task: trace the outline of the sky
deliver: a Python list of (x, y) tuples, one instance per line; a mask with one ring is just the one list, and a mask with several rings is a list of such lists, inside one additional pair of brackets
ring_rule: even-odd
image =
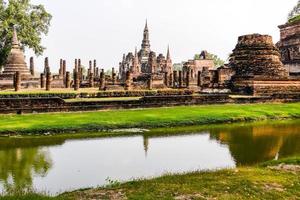
[[(58, 70), (60, 57), (67, 60), (68, 71), (72, 69), (75, 58), (81, 58), (83, 65), (87, 66), (90, 59), (96, 59), (99, 67), (107, 69), (114, 67), (118, 68), (118, 64), (121, 60), (123, 53), (133, 52), (136, 46), (140, 50), (144, 25), (147, 18), (150, 34), (151, 50), (157, 53), (166, 53), (169, 44), (173, 63), (185, 61), (192, 58), (194, 54), (206, 50), (217, 55), (225, 60), (234, 48), (240, 35), (256, 33), (272, 35), (275, 44), (279, 39), (279, 31), (278, 26), (286, 22), (289, 11), (296, 5), (298, 0), (180, 0), (74, 0), (32, 0), (32, 4), (43, 4), (47, 11), (51, 13), (53, 17), (48, 35), (43, 36), (42, 44), (47, 48), (43, 56), (35, 57), (35, 66), (42, 72), (44, 57), (49, 57), (50, 66), (53, 72)], [(33, 51), (27, 50), (26, 55), (27, 63), (30, 56), (34, 56)]]

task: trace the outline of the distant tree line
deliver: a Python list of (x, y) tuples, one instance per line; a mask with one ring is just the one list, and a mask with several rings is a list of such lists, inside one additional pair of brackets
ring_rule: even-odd
[[(216, 55), (214, 54), (208, 53), (208, 59), (212, 59), (214, 62), (215, 67), (219, 67), (224, 65), (225, 63), (225, 61), (220, 58)], [(200, 59), (200, 54), (195, 54), (194, 59)]]

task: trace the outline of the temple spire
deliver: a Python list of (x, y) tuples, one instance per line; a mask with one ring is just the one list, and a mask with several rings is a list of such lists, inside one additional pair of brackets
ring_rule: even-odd
[(137, 57), (138, 57), (137, 48), (136, 46), (135, 48), (135, 52), (134, 56)]
[(148, 23), (146, 18), (146, 22), (145, 26), (144, 31), (148, 31)]
[(13, 29), (13, 33), (12, 44), (13, 47), (17, 47), (15, 46), (19, 47), (20, 44), (18, 39), (16, 27), (14, 25)]
[(150, 45), (149, 34), (148, 23), (146, 19), (146, 22), (143, 35), (142, 46), (141, 44), (143, 54), (147, 55), (149, 54), (151, 50), (150, 49)]
[(170, 60), (171, 58), (170, 53), (170, 49), (168, 44), (167, 55), (167, 59)]

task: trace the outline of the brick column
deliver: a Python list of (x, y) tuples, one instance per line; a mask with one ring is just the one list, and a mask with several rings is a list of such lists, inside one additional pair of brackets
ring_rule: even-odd
[(130, 71), (128, 71), (127, 70), (126, 75), (125, 79), (126, 77), (125, 84), (125, 90), (130, 90), (131, 88), (131, 75)]
[(94, 74), (92, 73), (90, 73), (89, 80), (89, 87), (92, 87), (93, 89), (94, 85)]
[(186, 73), (186, 87), (189, 88), (190, 82), (190, 70), (188, 69)]
[(42, 72), (40, 75), (40, 86), (41, 88), (45, 88), (46, 81), (44, 72), (43, 74)]
[(148, 82), (148, 89), (151, 90), (152, 90), (153, 86), (153, 83), (152, 76), (150, 76)]
[(177, 82), (178, 78), (177, 75), (177, 71), (173, 71), (173, 88), (176, 88), (177, 86)]
[(197, 82), (197, 86), (200, 87), (201, 85), (201, 71), (198, 71)]
[(96, 63), (97, 65), (96, 60), (94, 60), (94, 61), (93, 65), (94, 63), (92, 72), (95, 76), (96, 72)]
[(59, 73), (59, 77), (62, 78), (63, 78), (63, 74), (64, 76), (63, 71), (63, 59), (60, 59), (60, 64)]
[(63, 73), (62, 71), (64, 79), (66, 78), (66, 60), (63, 60), (63, 71), (62, 69)]
[(21, 73), (18, 71), (17, 71), (14, 76), (14, 87), (15, 91), (19, 91), (21, 87)]
[(74, 89), (75, 91), (79, 90), (79, 85), (80, 81), (79, 80), (79, 76), (78, 71), (74, 70)]
[(182, 82), (183, 84), (182, 75), (182, 71), (179, 71), (179, 82), (178, 80), (179, 84), (178, 87), (181, 88), (182, 88)]
[(104, 90), (105, 88), (105, 83), (106, 85), (105, 80), (105, 74), (104, 69), (101, 69), (100, 75), (100, 79), (99, 90)]
[(46, 76), (46, 91), (50, 91), (51, 89), (51, 80), (52, 76), (51, 78), (51, 72), (48, 72)]
[(169, 78), (169, 87), (172, 87), (173, 85), (173, 73), (170, 73)]
[(66, 88), (70, 88), (71, 86), (71, 77), (70, 72), (66, 72), (66, 77), (65, 86)]
[(35, 74), (35, 70), (34, 67), (35, 69), (34, 64), (34, 58), (32, 57), (30, 57), (30, 72), (33, 77)]
[(168, 86), (168, 72), (165, 72), (164, 75), (164, 83), (167, 88)]
[(46, 57), (44, 63), (44, 74), (46, 74), (51, 71), (50, 70), (49, 67), (50, 69), (49, 65), (49, 61), (48, 57)]
[(116, 81), (116, 77), (115, 68), (112, 68), (112, 84), (115, 85)]

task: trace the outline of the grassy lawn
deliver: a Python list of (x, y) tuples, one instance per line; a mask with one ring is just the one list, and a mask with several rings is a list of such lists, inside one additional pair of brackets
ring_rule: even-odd
[(0, 133), (4, 134), (11, 133), (43, 133), (47, 132), (60, 133), (74, 131), (95, 131), (122, 128), (151, 128), (193, 125), (199, 125), (217, 123), (225, 123), (249, 121), (257, 121), (271, 119), (300, 118), (300, 103), (293, 103), (289, 104), (272, 104), (220, 105), (186, 106), (173, 107), (169, 108), (157, 108), (134, 110), (118, 110), (93, 112), (71, 113), (56, 113), (36, 114), (14, 115), (0, 115)]
[(197, 172), (182, 174), (172, 174), (149, 180), (136, 180), (125, 183), (120, 183), (116, 181), (111, 181), (111, 184), (105, 187), (92, 189), (84, 189), (68, 193), (62, 194), (56, 197), (49, 197), (42, 195), (33, 194), (23, 195), (14, 195), (2, 197), (0, 195), (0, 200), (9, 199), (13, 200), (18, 199), (24, 200), (35, 199), (39, 199), (43, 200), (50, 199), (110, 199), (130, 199), (135, 200), (178, 199), (298, 199), (300, 195), (300, 170), (290, 171), (269, 168), (283, 163), (288, 164), (294, 164), (295, 167), (299, 167), (300, 159), (298, 156), (280, 161), (274, 161), (262, 164), (258, 166), (250, 167), (243, 167), (235, 169), (230, 169), (217, 171)]

